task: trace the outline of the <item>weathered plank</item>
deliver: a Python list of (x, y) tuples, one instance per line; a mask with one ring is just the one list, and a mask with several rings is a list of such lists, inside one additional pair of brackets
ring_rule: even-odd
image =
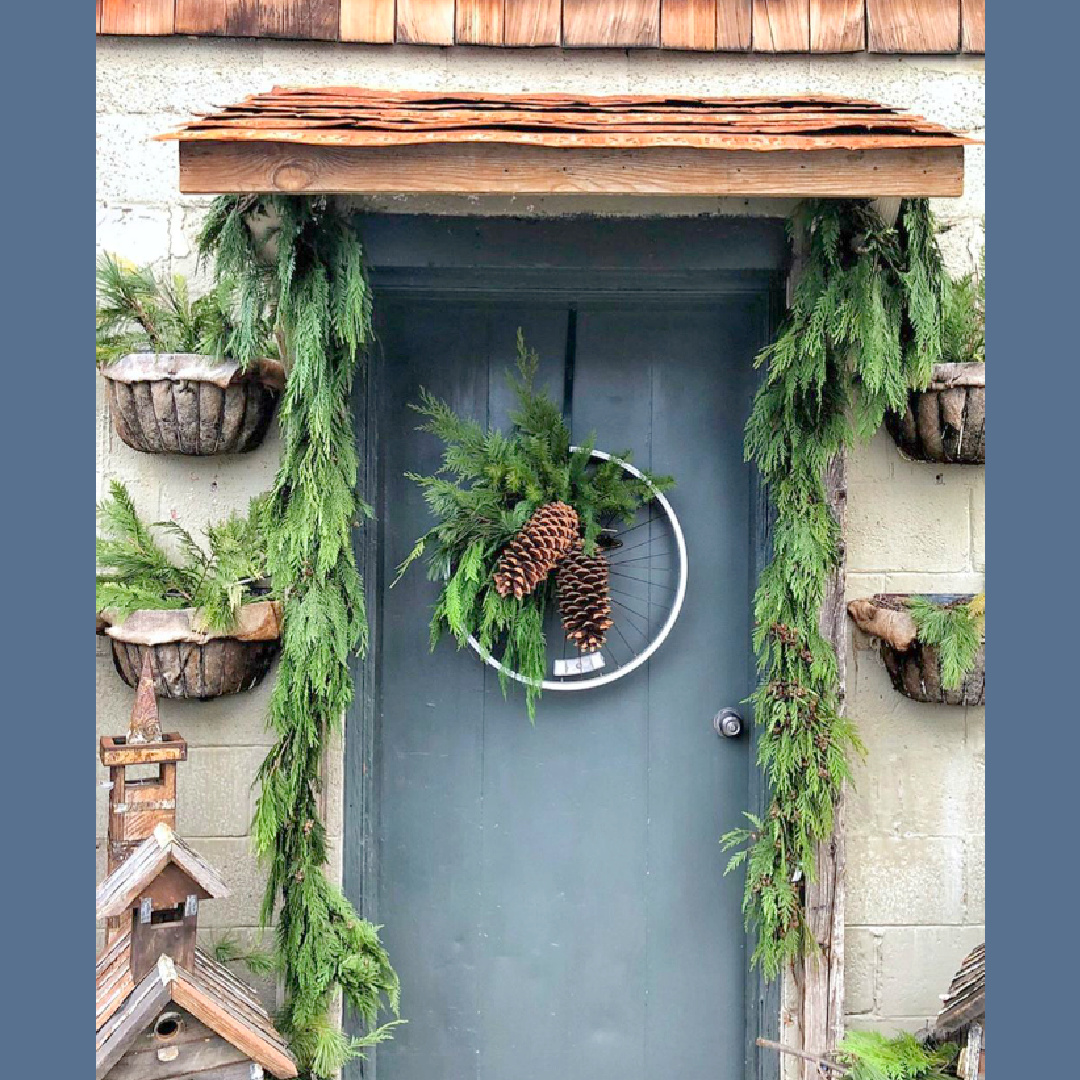
[(396, 40), (400, 43), (453, 45), (454, 41), (455, 23), (455, 0), (397, 0)]
[(661, 44), (663, 48), (700, 50), (715, 50), (717, 37), (717, 0), (662, 0), (661, 25)]
[(340, 0), (339, 35), (341, 40), (371, 43), (393, 43), (395, 39), (395, 0)]
[(504, 0), (456, 0), (456, 18), (455, 39), (457, 44), (473, 44), (498, 45), (503, 43)]
[(503, 41), (505, 45), (522, 46), (551, 46), (560, 44), (562, 37), (562, 0), (504, 0), (504, 22)]
[(810, 43), (810, 23), (809, 0), (753, 0), (752, 40), (754, 52), (808, 52)]
[(97, 33), (101, 33), (102, 20), (103, 0), (96, 0), (96, 29)]
[(228, 11), (231, 5), (231, 0), (175, 0), (175, 32), (181, 34), (189, 34), (222, 36), (228, 34)]
[(233, 8), (235, 19), (251, 27), (244, 35), (272, 38), (326, 40), (338, 40), (339, 0), (258, 0), (257, 4), (236, 3)]
[(98, 32), (107, 35), (167, 35), (174, 33), (174, 0), (98, 0)]
[(741, 195), (870, 197), (879, 195), (938, 196), (963, 194), (963, 147), (891, 149), (864, 151), (706, 151), (682, 148), (604, 149), (553, 149), (522, 145), (427, 145), (384, 148), (360, 148), (278, 143), (218, 143), (191, 141), (180, 145), (180, 190), (185, 193), (260, 192), (531, 194), (569, 193)]
[(961, 28), (962, 32), (961, 47), (963, 52), (980, 53), (985, 53), (985, 0), (961, 0)]
[(960, 32), (960, 0), (867, 0), (868, 47), (871, 52), (896, 53), (945, 53), (958, 51)]
[(865, 48), (865, 25), (866, 21), (865, 0), (810, 0), (810, 51), (827, 53), (861, 51)]
[(660, 43), (660, 0), (611, 0), (603, 5), (591, 0), (563, 0), (563, 43), (568, 46), (621, 47), (657, 47)]
[(751, 49), (752, 42), (753, 0), (717, 0), (717, 50), (744, 51)]

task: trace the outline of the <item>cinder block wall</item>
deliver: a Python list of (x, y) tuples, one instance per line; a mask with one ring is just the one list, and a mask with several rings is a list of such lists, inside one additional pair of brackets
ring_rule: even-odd
[[(150, 141), (194, 112), (225, 105), (271, 84), (355, 84), (392, 88), (723, 94), (819, 91), (873, 98), (960, 128), (984, 132), (984, 83), (982, 58), (776, 57), (609, 51), (443, 49), (201, 39), (98, 38), (98, 248), (195, 276), (194, 239), (207, 200), (177, 194), (176, 144)], [(983, 936), (983, 711), (918, 705), (895, 694), (874, 651), (857, 639), (850, 658), (849, 706), (870, 752), (849, 809), (847, 1007), (850, 1025), (886, 1029), (919, 1027), (933, 1013), (959, 959)], [(849, 593), (853, 596), (886, 590), (968, 591), (980, 588), (983, 568), (983, 470), (919, 465), (901, 460), (885, 434), (853, 455), (850, 473)], [(229, 900), (206, 906), (206, 939), (231, 931), (244, 942), (256, 938), (263, 879), (250, 851), (251, 780), (271, 738), (264, 725), (273, 673), (251, 693), (207, 703), (161, 703), (162, 723), (190, 741), (189, 761), (179, 769), (179, 830), (225, 872), (234, 893)], [(279, 446), (273, 434), (255, 454), (219, 459), (175, 459), (135, 454), (113, 435), (99, 387), (97, 466), (101, 492), (113, 476), (127, 482), (143, 515), (155, 520), (174, 516), (189, 528), (246, 506), (249, 497), (271, 485)], [(365, 203), (374, 212), (673, 214), (786, 214), (791, 206), (781, 200), (529, 198), (487, 199), (380, 198)], [(982, 149), (968, 149), (966, 194), (937, 206), (947, 260), (957, 272), (973, 267), (981, 244), (984, 197)], [(98, 638), (98, 733), (123, 732), (133, 696), (113, 671), (107, 645)], [(327, 762), (326, 809), (335, 873), (340, 865), (342, 827), (340, 747)], [(104, 866), (106, 792), (100, 788), (97, 827), (100, 867)]]

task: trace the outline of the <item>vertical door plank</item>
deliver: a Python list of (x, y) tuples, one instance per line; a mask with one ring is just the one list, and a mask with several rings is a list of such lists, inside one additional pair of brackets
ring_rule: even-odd
[(945, 53), (958, 51), (960, 30), (960, 0), (867, 0), (869, 50), (873, 52), (894, 53)]
[(227, 12), (229, 5), (227, 0), (176, 0), (175, 11), (175, 32), (180, 34), (223, 35), (227, 33)]
[(662, 0), (661, 31), (661, 47), (676, 49), (711, 50), (716, 49), (717, 33), (717, 0)]
[(809, 0), (753, 0), (753, 48), (755, 52), (808, 52), (810, 44)]
[(473, 44), (498, 45), (503, 43), (504, 6), (503, 0), (456, 0), (456, 24), (455, 39), (457, 44)]
[(862, 51), (865, 47), (865, 0), (810, 0), (810, 51), (826, 53)]
[(657, 47), (660, 43), (660, 0), (612, 0), (606, 3), (599, 3), (595, 0), (563, 0), (563, 36), (565, 46), (578, 46)]
[(99, 0), (99, 32), (103, 34), (130, 35), (167, 35), (174, 32), (174, 0)]
[(558, 46), (562, 39), (562, 0), (504, 0), (504, 19), (503, 42), (507, 45), (530, 46)]
[(743, 51), (750, 50), (752, 43), (752, 26), (753, 0), (717, 0), (717, 50)]
[(985, 0), (962, 0), (961, 5), (962, 48), (963, 52), (980, 53), (985, 53)]
[[(260, 37), (298, 39), (337, 40), (338, 30), (339, 0), (259, 0), (257, 5), (258, 19), (255, 35)], [(241, 16), (254, 5), (239, 3), (236, 8), (237, 15)]]
[(397, 21), (396, 40), (401, 43), (452, 45), (454, 41), (455, 19), (455, 0), (397, 0)]
[(395, 39), (395, 0), (340, 0), (339, 35), (341, 40), (371, 43), (393, 43)]

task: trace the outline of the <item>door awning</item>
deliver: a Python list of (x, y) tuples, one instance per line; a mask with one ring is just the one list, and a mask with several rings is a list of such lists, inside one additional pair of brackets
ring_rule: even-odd
[(197, 116), (178, 131), (157, 137), (180, 141), (180, 190), (185, 193), (528, 194), (598, 194), (875, 197), (882, 196), (959, 196), (963, 190), (964, 146), (978, 141), (918, 116), (870, 101), (823, 95), (691, 98), (687, 97), (397, 92), (348, 87), (301, 88), (277, 87), (216, 112)]

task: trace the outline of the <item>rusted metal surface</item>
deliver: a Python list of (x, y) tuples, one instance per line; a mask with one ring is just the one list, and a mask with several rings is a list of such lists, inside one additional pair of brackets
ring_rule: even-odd
[(757, 151), (953, 147), (977, 141), (916, 115), (870, 101), (820, 95), (769, 97), (707, 98), (638, 96), (578, 97), (568, 95), (394, 92), (348, 87), (304, 88), (277, 87), (214, 113), (195, 117), (179, 130), (158, 137), (183, 141), (270, 142), (332, 147), (372, 147), (456, 143), (516, 144), (558, 148), (688, 147), (708, 150)]

